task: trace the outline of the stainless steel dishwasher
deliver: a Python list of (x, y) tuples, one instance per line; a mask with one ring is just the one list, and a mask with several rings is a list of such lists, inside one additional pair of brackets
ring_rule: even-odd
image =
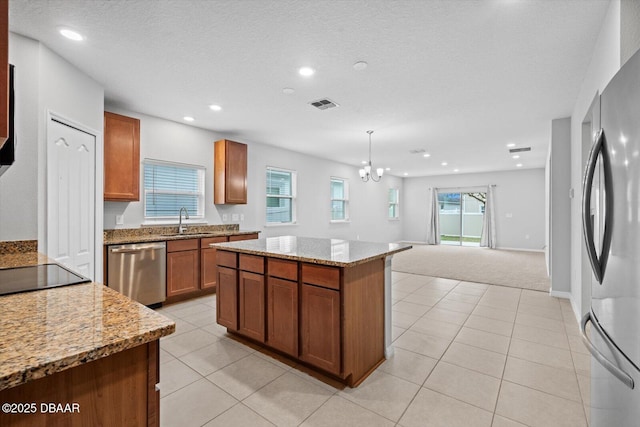
[(109, 287), (145, 305), (151, 305), (163, 302), (166, 298), (166, 242), (147, 243), (120, 245), (112, 245), (108, 247), (108, 269), (107, 282)]

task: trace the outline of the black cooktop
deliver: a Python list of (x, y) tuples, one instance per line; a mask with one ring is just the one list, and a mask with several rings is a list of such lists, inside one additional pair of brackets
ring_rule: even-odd
[(77, 274), (57, 264), (43, 264), (39, 265), (4, 269), (0, 269), (0, 295), (4, 295), (16, 293), (32, 291), (82, 283), (90, 282), (91, 280)]

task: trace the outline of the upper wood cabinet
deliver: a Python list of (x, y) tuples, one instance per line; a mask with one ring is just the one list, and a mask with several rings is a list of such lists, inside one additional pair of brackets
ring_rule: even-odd
[(247, 145), (229, 140), (220, 140), (215, 142), (214, 151), (214, 204), (247, 204)]
[(104, 133), (104, 200), (111, 201), (139, 201), (140, 143), (140, 120), (108, 112), (105, 112)]
[(9, 30), (8, 21), (8, 0), (0, 0), (0, 149), (9, 137), (9, 75), (8, 52), (8, 34)]

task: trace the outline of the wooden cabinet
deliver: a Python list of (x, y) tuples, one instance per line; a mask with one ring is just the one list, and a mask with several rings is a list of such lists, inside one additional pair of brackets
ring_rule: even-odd
[(265, 280), (264, 275), (245, 271), (239, 271), (239, 333), (260, 342), (265, 342)]
[(188, 239), (186, 240), (177, 240), (167, 242), (167, 297), (171, 297), (182, 294), (193, 292), (199, 289), (200, 264), (199, 253), (199, 239)]
[(8, 39), (9, 28), (8, 21), (8, 10), (9, 0), (0, 0), (0, 149), (9, 138), (9, 86)]
[(108, 112), (104, 112), (104, 200), (111, 201), (139, 201), (140, 139), (140, 120)]
[(253, 234), (235, 235), (229, 236), (229, 240), (230, 242), (235, 241), (258, 239), (258, 233), (251, 233)]
[[(139, 346), (31, 381), (21, 385), (0, 391), (0, 401), (27, 405), (31, 403), (37, 404), (37, 410), (33, 413), (0, 414), (0, 425), (17, 427), (48, 426), (160, 426), (159, 414), (160, 394), (155, 388), (159, 381), (159, 342), (156, 340)], [(40, 411), (41, 405), (49, 403), (65, 405), (72, 409), (72, 405), (78, 405), (79, 410), (72, 412)]]
[(267, 263), (268, 276), (267, 281), (267, 334), (266, 343), (271, 347), (298, 358), (298, 306), (298, 263), (294, 261), (268, 258)]
[(340, 336), (341, 326), (340, 277), (340, 272), (339, 268), (302, 264), (302, 279), (300, 303), (300, 338), (301, 342), (300, 351), (300, 358), (308, 363), (335, 374), (341, 374), (341, 340)]
[(211, 238), (202, 238), (200, 246), (200, 262), (201, 274), (200, 285), (201, 289), (215, 289), (217, 281), (217, 270), (216, 257), (217, 249), (209, 247), (210, 244), (224, 242), (228, 241), (227, 237), (213, 237)]
[[(237, 270), (228, 267), (218, 266), (217, 279), (216, 312), (217, 323), (228, 328), (229, 330), (238, 331), (238, 285)], [(223, 252), (219, 251), (217, 255), (219, 259)]]
[(214, 151), (214, 204), (247, 204), (247, 145), (229, 140), (220, 140), (215, 142)]

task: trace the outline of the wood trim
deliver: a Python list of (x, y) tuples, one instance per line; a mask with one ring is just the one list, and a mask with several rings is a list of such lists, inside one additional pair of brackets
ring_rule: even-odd
[(209, 244), (227, 242), (228, 240), (229, 239), (225, 236), (221, 236), (223, 237), (214, 237), (202, 238), (200, 239), (201, 243), (200, 245), (201, 249), (210, 248)]
[(250, 233), (252, 234), (233, 235), (229, 236), (229, 240), (230, 242), (235, 241), (258, 239), (258, 233)]
[(147, 414), (148, 414), (147, 423), (148, 427), (152, 427), (159, 426), (160, 422), (160, 394), (159, 390), (156, 390), (156, 384), (160, 384), (160, 369), (159, 352), (160, 348), (158, 340), (150, 342), (147, 346), (148, 352), (148, 367)]

